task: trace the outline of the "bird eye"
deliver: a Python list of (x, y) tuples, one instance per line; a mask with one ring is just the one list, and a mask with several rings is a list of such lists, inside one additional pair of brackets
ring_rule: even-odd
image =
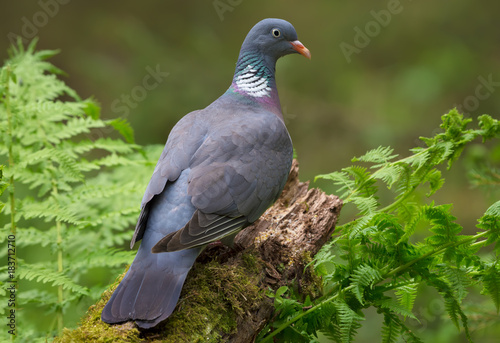
[(281, 36), (281, 33), (279, 29), (275, 28), (273, 30), (272, 28), (272, 32), (271, 30), (273, 36), (277, 38)]

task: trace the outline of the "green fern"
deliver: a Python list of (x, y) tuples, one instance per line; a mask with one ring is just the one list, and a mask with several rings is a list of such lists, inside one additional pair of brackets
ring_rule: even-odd
[(379, 271), (365, 264), (362, 264), (353, 271), (351, 275), (351, 283), (354, 287), (353, 288), (353, 292), (356, 297), (361, 304), (363, 304), (363, 294), (366, 288), (372, 285), (381, 280), (382, 277)]
[[(32, 332), (38, 332), (38, 338), (45, 337), (77, 323), (66, 321), (67, 314), (76, 311), (78, 302), (83, 299), (87, 302), (95, 301), (113, 278), (97, 279), (91, 286), (82, 284), (83, 279), (97, 269), (106, 269), (108, 275), (117, 275), (133, 258), (133, 253), (118, 251), (113, 247), (122, 245), (130, 239), (130, 230), (138, 216), (140, 200), (150, 174), (161, 151), (161, 147), (152, 147), (141, 151), (133, 142), (133, 131), (125, 119), (101, 120), (99, 105), (92, 99), (83, 100), (57, 76), (63, 72), (46, 61), (58, 51), (35, 51), (35, 40), (27, 48), (20, 44), (10, 49), (10, 58), (0, 70), (0, 156), (9, 162), (0, 171), (4, 178), (0, 182), (0, 193), (7, 193), (9, 200), (1, 202), (2, 213), (0, 217), (1, 241), (5, 242), (9, 236), (15, 236), (17, 252), (21, 254), (26, 249), (36, 249), (40, 258), (35, 262), (12, 256), (18, 263), (15, 276), (21, 288), (16, 306), (19, 338), (28, 341), (36, 338)], [(36, 324), (24, 319), (27, 312), (35, 306), (55, 312), (55, 328), (50, 324)], [(94, 140), (90, 139), (96, 131), (110, 126), (123, 135), (125, 140), (105, 137)], [(1, 273), (0, 280), (5, 291), (7, 273)], [(6, 303), (6, 292), (0, 292), (1, 302)], [(0, 253), (6, 261), (7, 250), (3, 249)], [(0, 335), (0, 341), (7, 338), (4, 330)]]
[(399, 286), (395, 289), (395, 294), (398, 301), (401, 306), (407, 311), (412, 311), (417, 294), (417, 283), (413, 282)]
[(398, 316), (387, 310), (381, 310), (384, 315), (384, 320), (382, 330), (382, 342), (397, 342), (398, 338), (401, 337), (403, 338), (404, 342), (423, 343), (421, 339), (416, 336), (405, 324)]
[(485, 264), (483, 272), (481, 274), (481, 278), (483, 285), (483, 294), (486, 294), (490, 296), (496, 308), (498, 314), (500, 310), (500, 266), (497, 261), (489, 264)]
[[(477, 285), (482, 286), (482, 293), (490, 297), (498, 311), (500, 307), (500, 270), (499, 266), (500, 236), (500, 202), (495, 202), (478, 221), (479, 233), (472, 235), (463, 234), (463, 228), (452, 214), (452, 205), (437, 205), (433, 202), (428, 203), (421, 195), (430, 197), (443, 186), (444, 180), (439, 167), (445, 164), (449, 169), (460, 156), (465, 146), (478, 138), (485, 140), (500, 138), (500, 123), (486, 114), (478, 118), (478, 128), (468, 128), (473, 121), (453, 110), (442, 117), (441, 132), (430, 138), (421, 138), (427, 147), (413, 148), (409, 157), (399, 158), (390, 147), (380, 147), (352, 160), (363, 164), (344, 168), (340, 171), (316, 177), (333, 181), (346, 205), (354, 204), (360, 216), (336, 228), (333, 240), (326, 244), (315, 257), (314, 267), (323, 280), (323, 296), (311, 300), (310, 309), (304, 312), (296, 299), (288, 299), (294, 302), (294, 308), (289, 308), (286, 319), (279, 315), (272, 327), (276, 329), (263, 338), (263, 342), (270, 342), (273, 337), (281, 337), (280, 332), (293, 325), (295, 331), (303, 331), (313, 318), (318, 318), (327, 304), (334, 304), (337, 310), (330, 321), (316, 322), (315, 328), (337, 342), (352, 342), (361, 319), (363, 310), (374, 306), (384, 317), (381, 335), (383, 342), (422, 342), (405, 321), (409, 318), (419, 320), (419, 314), (412, 312), (420, 287), (433, 287), (441, 296), (448, 316), (459, 330), (463, 330), (468, 340), (472, 341), (469, 317), (463, 308), (467, 295)], [(393, 193), (393, 200), (386, 205), (379, 202), (378, 193), (381, 186)], [(481, 248), (494, 244), (494, 256), (485, 256)], [(426, 237), (422, 237), (423, 231), (419, 227), (426, 227)]]
[(401, 328), (398, 322), (393, 315), (389, 312), (384, 315), (384, 320), (382, 330), (382, 342), (385, 343), (395, 343), (399, 337), (400, 335)]
[(392, 298), (389, 297), (381, 299), (378, 299), (373, 302), (374, 306), (380, 309), (384, 310), (388, 310), (388, 313), (390, 313), (394, 315), (399, 315), (405, 317), (403, 318), (409, 317), (415, 319), (417, 319), (415, 315), (409, 310), (404, 306), (402, 306), (399, 302)]
[(354, 158), (353, 157), (352, 162), (367, 162), (374, 163), (374, 167), (373, 165), (372, 168), (377, 168), (386, 164), (398, 156), (397, 154), (393, 155), (394, 149), (387, 147), (383, 147), (381, 146), (377, 148), (369, 151), (360, 157)]
[(364, 320), (365, 318), (353, 310), (346, 302), (341, 300), (334, 302), (336, 309), (337, 324), (339, 328), (340, 334), (340, 342), (345, 343), (351, 342), (357, 331), (361, 325), (360, 321)]
[(88, 289), (73, 282), (71, 278), (67, 276), (65, 272), (59, 272), (55, 270), (55, 268), (46, 267), (46, 264), (27, 264), (23, 261), (19, 259), (19, 273), (18, 275), (20, 279), (24, 279), (29, 281), (33, 280), (40, 283), (49, 283), (53, 286), (60, 286), (64, 289), (69, 290), (80, 295), (88, 295)]

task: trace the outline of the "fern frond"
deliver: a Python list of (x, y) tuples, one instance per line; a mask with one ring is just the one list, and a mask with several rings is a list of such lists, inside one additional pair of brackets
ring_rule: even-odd
[(62, 286), (63, 288), (82, 295), (87, 295), (89, 290), (85, 287), (81, 286), (77, 284), (72, 280), (64, 273), (60, 273), (51, 268), (47, 268), (44, 264), (29, 264), (22, 262), (24, 261), (19, 260), (19, 264), (18, 275), (19, 279), (25, 279), (29, 281), (34, 280), (41, 283), (49, 283), (53, 286)]
[(428, 149), (424, 149), (419, 147), (418, 148), (414, 148), (409, 150), (414, 154), (404, 159), (403, 158), (402, 162), (412, 167), (415, 171), (415, 172), (421, 170), (424, 166), (428, 165), (429, 160), (431, 157), (431, 153)]
[(322, 179), (329, 180), (333, 181), (334, 185), (340, 186), (339, 187), (338, 191), (340, 199), (344, 199), (355, 190), (356, 186), (354, 181), (350, 178), (348, 173), (344, 171), (340, 172), (334, 172), (326, 174), (317, 175), (314, 180)]
[(385, 147), (379, 146), (378, 148), (370, 150), (362, 156), (354, 158), (350, 161), (355, 162), (359, 161), (364, 162), (368, 162), (376, 164), (371, 168), (376, 168), (383, 164), (385, 164), (399, 155), (395, 154), (393, 155), (394, 148), (393, 150), (391, 147)]
[(116, 211), (108, 211), (98, 217), (94, 217), (91, 222), (87, 222), (88, 225), (96, 227), (113, 218), (126, 218), (133, 217), (135, 222), (140, 212), (140, 208), (137, 206), (132, 206), (134, 207), (122, 208)]
[(430, 231), (435, 234), (427, 239), (427, 242), (433, 246), (439, 247), (447, 243), (459, 240), (457, 235), (462, 231), (462, 227), (455, 222), (456, 218), (450, 214), (451, 205), (447, 205), (431, 206), (433, 205), (424, 207), (424, 214), (427, 220), (429, 220), (432, 225)]
[(130, 124), (126, 119), (122, 118), (118, 118), (107, 122), (108, 125), (110, 125), (124, 137), (127, 143), (134, 143), (134, 131)]
[[(400, 217), (403, 217), (405, 224), (404, 228), (405, 234), (398, 240), (397, 245), (403, 242), (407, 242), (410, 238), (415, 232), (417, 226), (424, 217), (424, 211), (419, 207), (411, 203), (409, 205), (408, 203), (401, 206), (399, 210)], [(404, 215), (402, 214), (404, 210)], [(410, 209), (407, 208), (410, 207)]]
[(478, 221), (477, 227), (483, 230), (486, 235), (486, 239), (485, 244), (495, 244), (495, 249), (498, 251), (500, 248), (500, 216), (496, 214), (496, 207), (498, 202), (488, 209), (485, 214)]
[(360, 321), (365, 320), (365, 318), (352, 310), (346, 302), (342, 300), (334, 302), (336, 308), (337, 318), (337, 322), (339, 327), (340, 339), (341, 343), (348, 343), (352, 342), (353, 338), (360, 326)]
[(498, 201), (493, 204), (486, 210), (485, 215), (494, 217), (499, 218), (500, 218), (500, 201)]
[(341, 342), (340, 331), (338, 325), (334, 323), (329, 323), (329, 324), (318, 331), (322, 333), (322, 334), (332, 342), (340, 343)]
[(83, 118), (77, 117), (73, 117), (68, 120), (63, 124), (58, 124), (53, 126), (52, 130), (47, 130), (48, 138), (48, 142), (58, 145), (62, 141), (84, 133), (90, 133), (92, 129), (105, 127), (105, 123), (101, 121), (98, 121), (90, 117)]
[(371, 177), (371, 173), (364, 167), (354, 165), (349, 167), (341, 169), (345, 171), (353, 177), (355, 182), (357, 193), (365, 197), (369, 197), (375, 195), (377, 188), (374, 184), (376, 180)]
[(19, 293), (19, 304), (25, 304), (34, 303), (41, 306), (48, 305), (53, 305), (57, 304), (58, 298), (57, 300), (57, 295), (51, 292), (44, 290), (33, 289), (29, 289)]
[(417, 336), (416, 336), (412, 330), (408, 328), (400, 318), (386, 309), (381, 309), (384, 314), (384, 326), (382, 329), (382, 334), (389, 342), (391, 338), (392, 339), (402, 338), (404, 342), (423, 343), (423, 341)]
[(482, 115), (478, 117), (480, 130), (479, 134), (483, 137), (483, 142), (487, 140), (500, 137), (500, 123), (497, 119), (493, 119), (491, 116), (487, 115)]
[(377, 208), (379, 204), (377, 200), (374, 196), (364, 197), (359, 196), (355, 196), (350, 198), (350, 202), (353, 202), (356, 206), (361, 214), (367, 215), (375, 213), (376, 209)]
[(464, 299), (467, 294), (467, 288), (470, 286), (471, 282), (467, 276), (470, 271), (470, 268), (459, 268), (454, 266), (448, 265), (438, 265), (439, 269), (443, 275), (445, 279), (449, 284), (455, 298), (460, 302)]
[(97, 199), (110, 198), (116, 196), (123, 196), (136, 193), (140, 196), (143, 190), (137, 188), (144, 187), (144, 185), (134, 180), (129, 181), (122, 184), (96, 184), (94, 180), (90, 180), (84, 185), (78, 186), (74, 188), (72, 194), (65, 197), (65, 202), (75, 201), (79, 203)]
[(32, 245), (39, 245), (43, 247), (53, 243), (53, 239), (56, 235), (52, 232), (48, 231), (43, 231), (38, 228), (32, 227), (27, 228), (23, 228), (17, 227), (18, 246), (21, 247)]
[(403, 306), (397, 301), (389, 297), (383, 299), (377, 300), (373, 303), (378, 307), (380, 308), (387, 309), (391, 314), (401, 315), (406, 318), (407, 317), (409, 317), (418, 320), (416, 316), (409, 310), (404, 306)]
[(85, 114), (95, 120), (97, 120), (100, 118), (101, 110), (100, 106), (96, 100), (91, 97), (82, 101), (83, 106), (82, 109)]
[(370, 287), (375, 283), (379, 281), (382, 277), (380, 271), (366, 264), (362, 264), (351, 274), (351, 285), (354, 286), (352, 290), (353, 293), (361, 304), (365, 303), (364, 302), (364, 297), (363, 295), (365, 288)]
[(395, 343), (399, 337), (401, 328), (399, 324), (395, 319), (394, 321), (394, 316), (387, 313), (384, 313), (384, 318), (382, 330), (382, 342), (385, 343)]
[(400, 305), (408, 311), (412, 311), (413, 307), (417, 294), (417, 283), (408, 283), (410, 284), (405, 284), (400, 286), (395, 289), (395, 294), (398, 301)]
[(369, 226), (370, 222), (371, 222), (375, 215), (375, 213), (370, 213), (356, 220), (341, 226), (339, 229), (344, 233), (351, 239), (357, 238), (360, 233), (361, 232)]
[(94, 161), (93, 163), (98, 166), (103, 166), (108, 167), (117, 166), (132, 165), (136, 163), (134, 161), (130, 161), (127, 157), (120, 156), (114, 153), (110, 155), (100, 159)]
[[(383, 166), (379, 166), (379, 168), (372, 175), (373, 178), (382, 180), (386, 184), (389, 189), (397, 182), (398, 182), (404, 170), (404, 166), (400, 163), (391, 163)], [(372, 166), (375, 167), (377, 166)]]
[(450, 318), (456, 327), (460, 330), (460, 321), (467, 337), (472, 342), (468, 326), (468, 319), (462, 309), (459, 299), (456, 298), (455, 293), (451, 285), (441, 277), (434, 273), (428, 273), (425, 276), (426, 282), (430, 285), (436, 288), (443, 298), (445, 303), (445, 308)]
[(46, 221), (56, 221), (63, 222), (75, 225), (80, 225), (83, 223), (80, 219), (79, 215), (66, 207), (63, 207), (59, 204), (53, 198), (49, 198), (48, 200), (36, 202), (26, 199), (23, 203), (22, 212), (23, 216), (27, 219), (42, 218)]
[(433, 169), (428, 172), (426, 176), (426, 181), (429, 182), (430, 191), (426, 194), (429, 197), (433, 194), (443, 186), (445, 181), (442, 177), (440, 171), (436, 169)]
[(483, 288), (483, 294), (489, 295), (493, 302), (495, 306), (498, 314), (500, 310), (500, 269), (499, 265), (496, 261), (495, 263), (493, 263), (485, 269), (484, 274), (482, 278)]
[(109, 248), (107, 249), (100, 249), (96, 251), (89, 251), (85, 254), (86, 258), (83, 259), (79, 258), (76, 260), (71, 262), (72, 269), (78, 269), (76, 270), (84, 269), (89, 270), (87, 269), (98, 267), (117, 267), (126, 265), (131, 264), (137, 251), (130, 250), (128, 251), (119, 250), (115, 248)]
[(460, 329), (459, 319), (460, 319), (466, 335), (470, 342), (471, 339), (468, 327), (468, 319), (461, 307), (458, 301), (453, 297), (448, 294), (447, 293), (444, 297), (445, 304), (445, 308), (450, 318), (457, 328)]
[(100, 138), (93, 142), (94, 149), (101, 149), (113, 153), (127, 154), (132, 152), (138, 148), (138, 146), (124, 142), (120, 140), (116, 140), (109, 138)]

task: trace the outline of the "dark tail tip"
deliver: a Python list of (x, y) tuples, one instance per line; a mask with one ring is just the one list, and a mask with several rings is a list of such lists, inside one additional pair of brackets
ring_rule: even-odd
[(169, 317), (173, 311), (177, 303), (187, 272), (178, 275), (166, 272), (163, 270), (157, 270), (150, 265), (148, 268), (135, 268), (133, 264), (131, 268), (117, 288), (104, 308), (101, 314), (101, 320), (109, 324), (116, 324), (134, 320), (138, 326), (145, 329), (152, 328)]

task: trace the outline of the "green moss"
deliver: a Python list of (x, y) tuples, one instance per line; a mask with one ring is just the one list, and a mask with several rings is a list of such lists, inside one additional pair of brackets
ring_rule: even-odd
[(196, 264), (190, 274), (182, 292), (181, 299), (176, 310), (166, 323), (162, 333), (161, 342), (221, 342), (224, 336), (235, 332), (238, 317), (248, 310), (255, 307), (263, 297), (263, 292), (255, 285), (258, 277), (258, 258), (251, 254), (244, 254), (241, 260), (235, 263), (220, 264), (214, 260), (206, 264)]
[(318, 275), (310, 264), (313, 260), (309, 251), (304, 251), (301, 257), (300, 265), (308, 266), (304, 270), (304, 274), (301, 280), (300, 289), (300, 293), (304, 296), (308, 296), (312, 299), (317, 298), (322, 295), (323, 283), (321, 276)]
[(246, 254), (242, 254), (241, 258), (244, 264), (245, 268), (247, 268), (248, 272), (252, 272), (257, 273), (259, 272), (260, 262), (261, 260), (253, 253), (244, 253)]
[(64, 329), (60, 337), (55, 338), (54, 343), (72, 343), (89, 342), (104, 343), (141, 342), (139, 336), (139, 332), (132, 324), (116, 325), (112, 326), (102, 322), (100, 317), (102, 310), (123, 277), (126, 273), (123, 273), (110, 288), (103, 293), (100, 300), (96, 304), (91, 306), (82, 320), (78, 328), (73, 330)]
[(265, 293), (256, 285), (260, 277), (259, 266), (261, 262), (254, 254), (246, 253), (238, 260), (223, 264), (213, 261), (203, 264), (196, 263), (186, 280), (177, 308), (165, 324), (156, 329), (141, 332), (130, 323), (122, 325), (109, 325), (102, 322), (100, 318), (101, 311), (124, 274), (117, 281), (110, 289), (104, 292), (98, 303), (90, 307), (86, 316), (82, 319), (81, 324), (77, 329), (71, 330), (65, 329), (62, 335), (55, 339), (55, 343), (70, 342), (97, 342), (101, 343), (114, 342), (176, 342), (222, 342), (224, 336), (231, 334), (235, 331), (238, 318), (248, 310), (256, 308)]

